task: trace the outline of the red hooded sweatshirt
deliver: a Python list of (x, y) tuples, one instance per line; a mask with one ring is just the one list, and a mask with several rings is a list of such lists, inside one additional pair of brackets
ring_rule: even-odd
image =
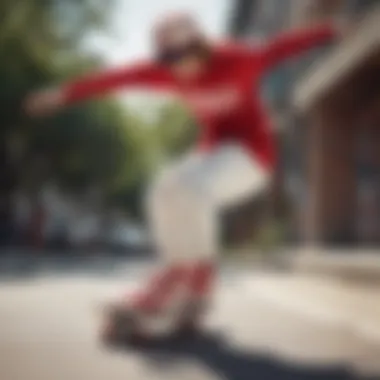
[(181, 81), (172, 74), (169, 69), (154, 62), (141, 63), (77, 80), (63, 88), (66, 105), (125, 88), (146, 88), (157, 91), (169, 91), (181, 98), (190, 109), (197, 120), (201, 129), (199, 145), (204, 149), (211, 149), (225, 142), (234, 142), (240, 144), (269, 168), (273, 168), (276, 162), (275, 140), (272, 131), (270, 119), (260, 99), (260, 89), (261, 81), (265, 74), (275, 66), (311, 48), (330, 42), (336, 35), (334, 28), (330, 26), (323, 26), (304, 30), (300, 30), (282, 34), (260, 47), (255, 47), (235, 44), (213, 45), (211, 57), (204, 71), (197, 77), (188, 81)]

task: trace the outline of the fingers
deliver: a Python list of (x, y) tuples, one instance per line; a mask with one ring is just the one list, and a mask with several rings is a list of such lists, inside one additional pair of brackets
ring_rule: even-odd
[(61, 108), (63, 104), (63, 97), (61, 91), (54, 89), (48, 89), (35, 93), (31, 94), (26, 100), (24, 104), (24, 109), (27, 115), (32, 117), (41, 116), (45, 116), (51, 114), (55, 112)]

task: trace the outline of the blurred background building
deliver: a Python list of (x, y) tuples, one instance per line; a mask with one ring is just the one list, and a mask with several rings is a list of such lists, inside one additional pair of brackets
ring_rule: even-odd
[[(194, 123), (178, 104), (161, 103), (158, 107), (147, 97), (140, 99), (138, 112), (128, 103), (108, 99), (83, 105), (50, 119), (37, 121), (26, 120), (20, 111), (20, 100), (31, 90), (104, 66), (105, 59), (90, 50), (84, 36), (98, 34), (115, 22), (112, 13), (123, 0), (115, 0), (106, 6), (100, 1), (83, 0), (77, 3), (59, 0), (42, 4), (4, 0), (0, 6), (1, 22), (0, 29), (0, 114), (1, 119), (0, 174), (0, 245), (22, 244), (39, 248), (49, 246), (103, 246), (102, 240), (116, 247), (130, 240), (141, 241), (146, 234), (141, 204), (144, 189), (154, 171), (165, 161), (174, 157), (188, 147), (194, 139)], [(380, 240), (380, 163), (379, 148), (380, 98), (378, 13), (370, 10), (380, 4), (378, 0), (225, 0), (220, 19), (228, 34), (258, 44), (284, 30), (332, 19), (350, 22), (350, 31), (339, 47), (329, 46), (317, 49), (285, 64), (268, 74), (263, 83), (263, 95), (273, 118), (281, 152), (275, 185), (269, 198), (227, 211), (225, 218), (225, 240), (234, 242), (257, 240), (257, 233), (264, 225), (277, 243), (314, 243), (332, 245), (378, 244)], [(200, 15), (208, 11), (207, 19), (214, 15), (214, 8), (204, 9), (199, 5)], [(109, 43), (105, 56), (115, 49)]]
[[(307, 26), (311, 23), (333, 19), (351, 24), (351, 29), (339, 50), (327, 48), (320, 49), (271, 74), (266, 84), (266, 94), (277, 122), (278, 133), (282, 143), (282, 157), (278, 173), (279, 194), (289, 194), (292, 205), (290, 237), (297, 241), (345, 245), (380, 243), (380, 199), (379, 177), (380, 173), (379, 148), (379, 128), (380, 122), (378, 112), (380, 87), (379, 78), (380, 35), (378, 25), (380, 21), (378, 13), (371, 11), (380, 1), (309, 0), (295, 0), (245, 1), (236, 1), (236, 10), (229, 29), (236, 35), (245, 37), (266, 38), (286, 28)], [(296, 93), (296, 99), (303, 117), (298, 117), (294, 112), (292, 93)]]

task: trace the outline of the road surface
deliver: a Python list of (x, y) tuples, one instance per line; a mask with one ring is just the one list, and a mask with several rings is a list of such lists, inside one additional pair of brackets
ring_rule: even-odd
[(208, 322), (209, 336), (192, 341), (163, 344), (149, 349), (129, 349), (109, 350), (99, 344), (97, 337), (98, 320), (95, 310), (98, 303), (117, 294), (126, 287), (134, 287), (149, 268), (150, 264), (129, 261), (99, 271), (68, 268), (59, 271), (45, 268), (28, 277), (4, 278), (0, 283), (0, 380), (7, 380), (162, 380), (215, 380), (220, 379), (235, 380), (309, 380), (346, 380), (356, 378), (352, 370), (372, 358), (374, 348), (333, 321), (326, 322), (324, 318), (308, 318), (307, 313), (296, 313), (283, 305), (278, 306), (268, 295), (268, 284), (277, 284), (288, 276), (232, 267), (224, 267), (215, 302), (215, 307)]

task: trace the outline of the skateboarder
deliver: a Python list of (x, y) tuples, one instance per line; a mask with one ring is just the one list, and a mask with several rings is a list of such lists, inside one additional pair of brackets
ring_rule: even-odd
[(175, 94), (187, 105), (197, 119), (201, 132), (198, 144), (191, 153), (171, 165), (154, 180), (147, 196), (147, 211), (163, 267), (135, 296), (124, 298), (117, 307), (128, 316), (137, 315), (143, 320), (160, 316), (169, 316), (171, 321), (166, 327), (171, 330), (188, 323), (197, 323), (209, 301), (215, 278), (215, 267), (218, 256), (218, 212), (223, 208), (265, 191), (270, 184), (276, 161), (276, 146), (269, 117), (260, 99), (260, 85), (264, 76), (277, 65), (314, 47), (331, 42), (337, 36), (338, 28), (330, 24), (315, 26), (305, 30), (296, 30), (282, 34), (260, 46), (251, 46), (236, 42), (230, 43), (218, 43), (211, 41), (192, 15), (181, 13), (168, 15), (158, 20), (153, 29), (154, 52), (151, 60), (130, 64), (115, 70), (90, 75), (54, 89), (45, 90), (31, 95), (27, 100), (26, 107), (30, 115), (43, 115), (81, 101), (103, 95), (120, 89), (143, 88)]

